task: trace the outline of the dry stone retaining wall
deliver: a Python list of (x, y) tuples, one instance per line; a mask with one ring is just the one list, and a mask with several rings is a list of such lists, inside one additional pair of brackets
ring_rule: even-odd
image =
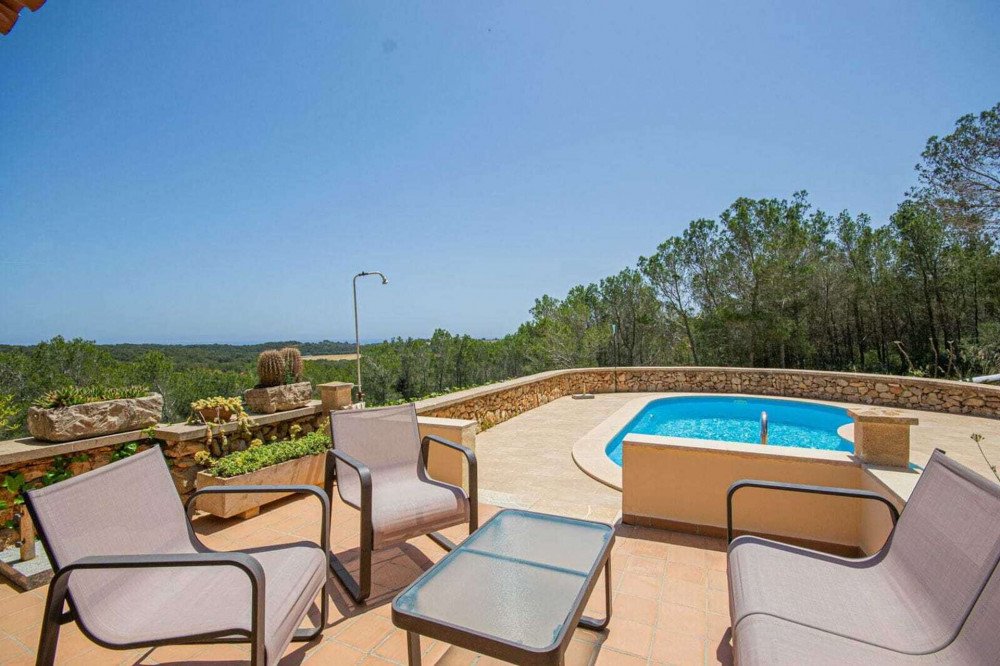
[(599, 393), (616, 392), (695, 392), (740, 393), (817, 399), (1000, 418), (1000, 387), (954, 381), (872, 374), (769, 369), (692, 367), (610, 368), (573, 369), (548, 372), (422, 401), (416, 406), (423, 415), (477, 420), (484, 429), (563, 396), (583, 392)]
[[(290, 429), (294, 425), (299, 425), (303, 435), (325, 426), (323, 413), (318, 411), (307, 415), (261, 424), (250, 424), (251, 437), (247, 438), (236, 433), (229, 433), (225, 451), (219, 449), (221, 438), (217, 437), (208, 445), (205, 437), (177, 441), (143, 438), (136, 440), (139, 451), (154, 445), (161, 445), (179, 494), (184, 497), (194, 490), (194, 480), (198, 471), (205, 468), (194, 462), (194, 454), (207, 449), (215, 455), (247, 448), (251, 439), (259, 438), (265, 441), (288, 438)], [(90, 448), (70, 453), (35, 458), (31, 460), (4, 464), (0, 461), (0, 480), (10, 474), (23, 474), (25, 481), (31, 484), (58, 467), (75, 476), (108, 464), (121, 444)], [(15, 511), (21, 509), (14, 504), (14, 496), (0, 486), (0, 502), (6, 503), (6, 508), (0, 508), (0, 549), (9, 545), (19, 536), (14, 530), (3, 527), (4, 523), (12, 519)]]
[(321, 413), (259, 425), (255, 424), (250, 426), (250, 437), (244, 436), (237, 433), (229, 433), (226, 438), (226, 444), (223, 445), (221, 436), (215, 436), (209, 445), (204, 437), (182, 441), (169, 441), (163, 443), (163, 452), (167, 460), (175, 485), (183, 498), (194, 490), (197, 473), (206, 468), (194, 462), (194, 455), (200, 451), (206, 450), (216, 457), (248, 448), (252, 439), (260, 439), (266, 442), (287, 439), (290, 435), (290, 428), (294, 425), (299, 425), (301, 435), (305, 435), (325, 427), (325, 416)]

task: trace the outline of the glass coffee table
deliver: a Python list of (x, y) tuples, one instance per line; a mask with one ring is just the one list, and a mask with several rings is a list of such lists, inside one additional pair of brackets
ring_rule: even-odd
[[(605, 628), (611, 617), (611, 587), (610, 556), (614, 540), (614, 529), (607, 524), (518, 510), (502, 510), (397, 596), (392, 605), (393, 624), (407, 631), (409, 665), (420, 666), (420, 635), (426, 636), (517, 664), (561, 664), (576, 625), (598, 630)], [(583, 617), (584, 608), (603, 568), (605, 577), (606, 612), (603, 620)]]

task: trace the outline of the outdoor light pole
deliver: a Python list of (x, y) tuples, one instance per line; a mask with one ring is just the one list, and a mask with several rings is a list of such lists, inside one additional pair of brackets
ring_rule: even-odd
[(618, 343), (618, 328), (617, 324), (613, 323), (612, 326), (614, 357), (614, 373), (613, 377), (614, 385), (614, 392), (618, 393), (618, 368), (619, 364)]
[(360, 342), (358, 316), (357, 293), (357, 278), (366, 276), (375, 275), (380, 277), (383, 285), (388, 284), (388, 280), (383, 273), (376, 271), (362, 271), (354, 276), (352, 282), (353, 292), (354, 318), (356, 338), (356, 361), (357, 379), (358, 401), (364, 403), (364, 395), (361, 382), (361, 365)]

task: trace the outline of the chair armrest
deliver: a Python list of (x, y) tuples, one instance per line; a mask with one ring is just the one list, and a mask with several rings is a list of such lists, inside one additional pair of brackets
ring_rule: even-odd
[(317, 487), (309, 485), (245, 485), (241, 486), (209, 486), (197, 490), (189, 496), (185, 503), (185, 510), (189, 517), (194, 506), (195, 499), (201, 495), (233, 493), (254, 494), (278, 492), (297, 494), (307, 494), (315, 496), (320, 502), (322, 514), (321, 531), (319, 545), (325, 550), (329, 550), (330, 506), (329, 496)]
[(248, 577), (251, 588), (251, 636), (262, 636), (265, 605), (265, 574), (261, 564), (250, 555), (240, 552), (197, 552), (193, 553), (177, 553), (85, 556), (59, 569), (55, 574), (49, 588), (46, 610), (47, 620), (63, 624), (71, 614), (63, 615), (62, 608), (67, 596), (68, 584), (71, 574), (77, 570), (165, 568), (217, 566), (231, 566), (243, 571)]
[(370, 468), (362, 462), (339, 450), (332, 448), (327, 451), (326, 465), (325, 488), (328, 496), (332, 498), (332, 488), (336, 469), (335, 462), (340, 461), (352, 468), (358, 475), (361, 490), (360, 505), (363, 522), (367, 518), (367, 524), (370, 524), (372, 489), (372, 477)]
[(421, 457), (426, 468), (429, 451), (429, 446), (432, 442), (460, 452), (464, 455), (468, 467), (469, 483), (470, 519), (470, 525), (478, 526), (478, 468), (476, 455), (472, 450), (462, 445), (434, 435), (425, 435), (421, 441)]
[(873, 500), (881, 502), (888, 507), (893, 525), (898, 521), (899, 513), (895, 505), (886, 498), (874, 492), (870, 491), (846, 488), (764, 481), (745, 479), (734, 482), (729, 488), (727, 494), (727, 543), (731, 543), (733, 539), (733, 517), (732, 508), (733, 498), (737, 491), (743, 488), (755, 488), (796, 492), (810, 494), (816, 494)]

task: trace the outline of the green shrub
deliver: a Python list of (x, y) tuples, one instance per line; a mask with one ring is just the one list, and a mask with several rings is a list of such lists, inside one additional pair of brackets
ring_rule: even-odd
[(83, 387), (69, 386), (48, 392), (33, 402), (36, 407), (47, 409), (60, 408), (75, 405), (128, 398), (139, 398), (149, 395), (149, 388), (142, 386), (135, 385), (114, 388), (95, 386)]
[(227, 478), (249, 473), (293, 459), (325, 452), (330, 446), (329, 434), (317, 431), (296, 439), (255, 446), (242, 451), (232, 453), (212, 461), (209, 471), (212, 475), (223, 478)]
[(15, 431), (16, 427), (16, 418), (18, 414), (15, 404), (15, 396), (11, 395), (0, 395), (0, 439), (6, 436), (7, 433)]

